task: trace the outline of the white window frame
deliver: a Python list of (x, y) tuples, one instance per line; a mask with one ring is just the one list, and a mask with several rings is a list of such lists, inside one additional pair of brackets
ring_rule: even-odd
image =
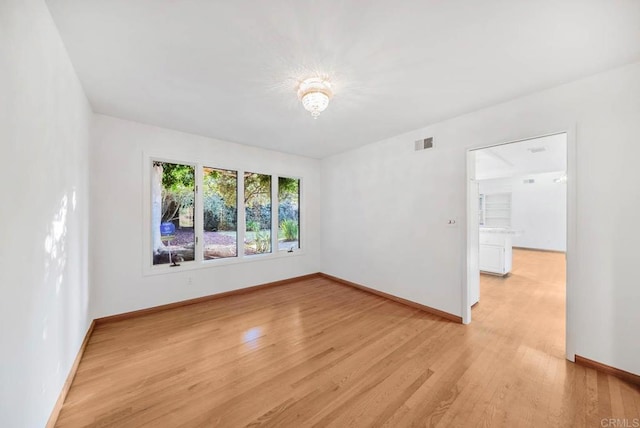
[[(158, 275), (198, 269), (205, 269), (242, 263), (249, 263), (305, 255), (306, 217), (304, 178), (294, 174), (279, 174), (264, 168), (243, 168), (216, 162), (186, 160), (182, 158), (161, 156), (145, 153), (143, 157), (143, 196), (142, 200), (143, 226), (143, 275)], [(152, 165), (154, 161), (194, 166), (195, 170), (196, 187), (194, 208), (195, 252), (193, 261), (181, 262), (179, 266), (172, 266), (167, 264), (153, 265), (153, 256), (151, 238), (151, 207), (152, 203), (151, 184)], [(237, 175), (237, 257), (204, 260), (203, 253), (203, 225), (204, 218), (202, 194), (203, 172), (203, 167), (235, 171)], [(251, 255), (244, 255), (245, 223), (244, 188), (244, 176), (245, 172), (257, 173), (271, 176), (271, 203), (272, 207), (271, 224), (271, 253)], [(279, 177), (293, 178), (299, 180), (299, 238), (300, 248), (296, 249), (292, 253), (278, 250), (278, 213), (279, 209), (278, 182)]]
[[(272, 192), (276, 197), (277, 201), (271, 205), (275, 205), (275, 216), (276, 233), (275, 234), (275, 248), (278, 248), (279, 218), (279, 204), (278, 183), (280, 177), (285, 178), (298, 180), (299, 192), (299, 200), (298, 205), (299, 209), (298, 218), (298, 238), (299, 248), (295, 249), (294, 252), (302, 250), (303, 246), (303, 227), (306, 223), (306, 221), (303, 222), (303, 216), (307, 210), (302, 209), (303, 193), (303, 180), (300, 176), (281, 174), (274, 176), (275, 188)], [(289, 252), (284, 250), (277, 252)]]

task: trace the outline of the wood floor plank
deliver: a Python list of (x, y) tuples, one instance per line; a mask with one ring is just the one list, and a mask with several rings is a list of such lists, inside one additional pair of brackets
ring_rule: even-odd
[(505, 278), (482, 275), (480, 304), (473, 308), (473, 324), (465, 326), (324, 278), (308, 278), (301, 281), (98, 325), (91, 337), (57, 421), (57, 427), (282, 427), (333, 426), (337, 427), (472, 426), (498, 427), (505, 426), (600, 426), (601, 418), (639, 418), (640, 389), (619, 379), (564, 360), (564, 281), (564, 254), (514, 250), (513, 273)]

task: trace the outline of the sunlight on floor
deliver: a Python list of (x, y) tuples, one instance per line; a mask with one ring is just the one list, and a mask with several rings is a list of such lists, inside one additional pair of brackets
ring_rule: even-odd
[(262, 329), (258, 327), (254, 327), (246, 331), (243, 336), (243, 342), (247, 345), (252, 349), (258, 347), (259, 343), (258, 339), (262, 336)]

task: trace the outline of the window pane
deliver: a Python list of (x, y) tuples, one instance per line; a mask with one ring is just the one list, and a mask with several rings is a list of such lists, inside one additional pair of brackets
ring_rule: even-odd
[(193, 166), (180, 164), (154, 161), (152, 167), (152, 178), (151, 182), (152, 194), (152, 237), (153, 265), (170, 264), (176, 265), (183, 261), (194, 261), (195, 241), (194, 216), (195, 184), (195, 170)]
[(203, 167), (203, 205), (204, 213), (203, 236), (203, 260), (232, 257), (237, 257), (237, 172), (233, 171)]
[(262, 174), (250, 173), (245, 173), (244, 182), (245, 191), (244, 198), (245, 206), (246, 230), (244, 247), (245, 255), (251, 255), (271, 252), (271, 176)]
[(281, 252), (282, 250), (291, 251), (300, 247), (299, 227), (300, 223), (299, 203), (300, 197), (300, 180), (286, 177), (278, 177), (278, 195), (279, 201), (278, 216), (278, 223), (279, 227), (278, 236), (278, 248)]

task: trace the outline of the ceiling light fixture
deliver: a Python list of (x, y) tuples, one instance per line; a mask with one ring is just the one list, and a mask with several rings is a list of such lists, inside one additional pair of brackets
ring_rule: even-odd
[(313, 118), (317, 119), (321, 112), (326, 109), (333, 94), (330, 83), (327, 79), (316, 77), (312, 77), (304, 80), (299, 84), (297, 94), (305, 109), (310, 112)]

